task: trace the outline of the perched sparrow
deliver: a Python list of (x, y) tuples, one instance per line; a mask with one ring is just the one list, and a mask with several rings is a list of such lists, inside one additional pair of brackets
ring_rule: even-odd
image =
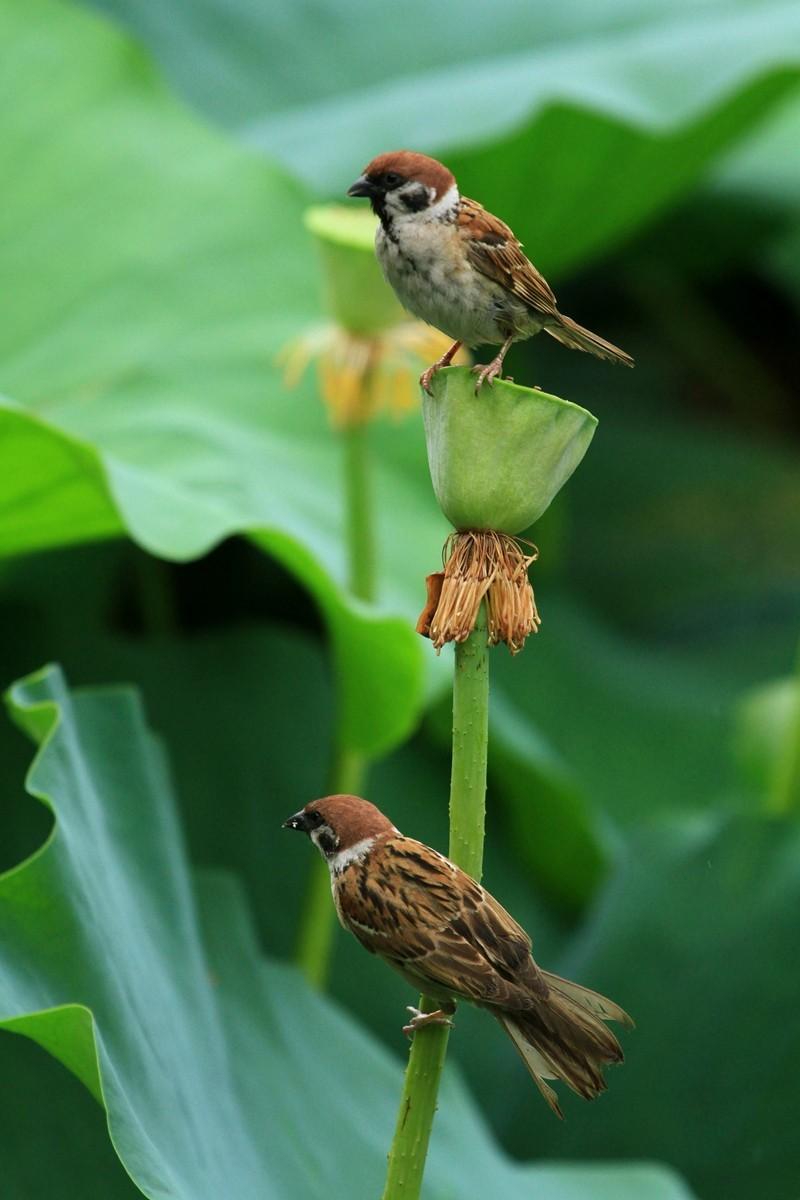
[(600, 1068), (623, 1060), (622, 1048), (604, 1022), (611, 1019), (630, 1027), (634, 1023), (619, 1006), (595, 992), (539, 969), (531, 955), (531, 938), (487, 891), (449, 860), (426, 845), (402, 835), (372, 803), (352, 795), (335, 795), (311, 802), (285, 822), (285, 827), (307, 832), (329, 865), (333, 896), (340, 921), (370, 952), (378, 954), (416, 989), (435, 999), (440, 1008), (430, 1014), (409, 1009), (415, 1016), (403, 1030), (409, 1034), (429, 1023), (447, 1023), (459, 998), (489, 1010), (507, 1032), (546, 1101), (560, 1118), (562, 1114), (556, 1094), (544, 1080), (561, 1079), (579, 1095), (591, 1100), (607, 1087)]
[(474, 367), (478, 375), (476, 390), (502, 373), (504, 356), (514, 341), (525, 340), (543, 329), (564, 345), (633, 367), (631, 356), (560, 313), (550, 286), (525, 255), (511, 229), (473, 200), (460, 196), (453, 174), (437, 160), (412, 151), (383, 153), (372, 160), (348, 190), (348, 196), (368, 197), (381, 222), (376, 233), (376, 253), (387, 280), (406, 309), (456, 340), (446, 353), (421, 376), (420, 382), (427, 391), (434, 373), (449, 364), (461, 345), (502, 344), (501, 350), (489, 365)]

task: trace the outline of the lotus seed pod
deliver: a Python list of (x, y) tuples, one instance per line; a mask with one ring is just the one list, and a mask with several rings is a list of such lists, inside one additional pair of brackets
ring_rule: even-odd
[(341, 327), (353, 334), (364, 336), (374, 335), (408, 318), (381, 273), (374, 251), (376, 218), (368, 211), (335, 205), (313, 206), (306, 211), (304, 218), (306, 226), (314, 236), (322, 264), (326, 309)]
[(431, 478), (440, 507), (456, 530), (492, 530), (515, 535), (531, 526), (539, 518), (582, 459), (597, 427), (597, 419), (582, 407), (543, 392), (498, 379), (475, 394), (475, 375), (466, 367), (442, 369), (432, 380), (432, 395), (423, 395), (423, 413)]

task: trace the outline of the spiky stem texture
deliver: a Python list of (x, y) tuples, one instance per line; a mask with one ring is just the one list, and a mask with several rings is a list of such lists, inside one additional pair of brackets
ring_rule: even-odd
[[(481, 878), (483, 853), (488, 731), (489, 661), (486, 610), (482, 603), (473, 631), (465, 641), (456, 644), (453, 696), (453, 728), (450, 806), (450, 858), (476, 879)], [(418, 1200), (420, 1193), (450, 1029), (440, 1025), (421, 1028), (413, 1036), (393, 1143), (390, 1151), (383, 1200)], [(440, 1005), (434, 1000), (423, 995), (418, 1006), (423, 1011), (433, 1011)]]

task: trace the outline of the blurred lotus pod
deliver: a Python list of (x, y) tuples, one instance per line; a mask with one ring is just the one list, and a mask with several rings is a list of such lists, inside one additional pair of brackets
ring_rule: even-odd
[(441, 369), (432, 380), (432, 393), (423, 395), (423, 410), (429, 465), (434, 489), (442, 511), (456, 530), (494, 530), (512, 535), (526, 529), (539, 518), (582, 459), (597, 427), (597, 419), (582, 407), (543, 392), (498, 379), (475, 394), (475, 375), (466, 367)]
[[(418, 404), (418, 377), (423, 368), (440, 358), (452, 340), (426, 324), (409, 318), (384, 280), (374, 252), (375, 216), (365, 209), (330, 205), (310, 207), (305, 214), (305, 223), (315, 240), (321, 261), (325, 304), (331, 319), (304, 332), (280, 353), (287, 386), (296, 386), (310, 362), (316, 365), (320, 389), (334, 428), (343, 429), (371, 420), (379, 410), (402, 416)], [(455, 361), (467, 361), (467, 355), (462, 352)]]
[(377, 334), (408, 319), (393, 292), (384, 279), (375, 256), (374, 241), (377, 220), (371, 212), (362, 208), (326, 205), (307, 208), (304, 218), (307, 229), (313, 234), (321, 262), (325, 307), (337, 324), (352, 334), (363, 337)]

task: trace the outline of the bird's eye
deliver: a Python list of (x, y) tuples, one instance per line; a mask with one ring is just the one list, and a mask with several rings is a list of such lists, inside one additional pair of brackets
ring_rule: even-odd
[(394, 188), (403, 182), (403, 177), (399, 174), (395, 172), (387, 172), (384, 176), (384, 182), (387, 187)]
[(307, 823), (309, 828), (317, 828), (322, 823), (322, 819), (319, 813), (315, 811), (311, 811), (307, 813)]

